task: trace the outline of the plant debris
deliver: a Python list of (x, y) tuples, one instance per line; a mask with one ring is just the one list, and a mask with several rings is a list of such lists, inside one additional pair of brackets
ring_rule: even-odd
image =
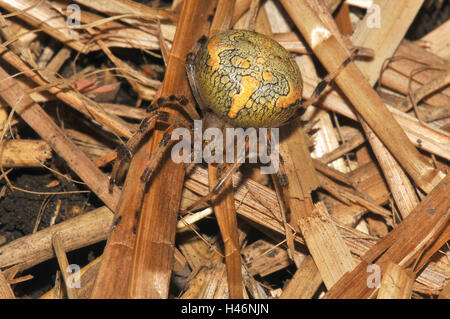
[[(365, 298), (396, 299), (449, 298), (450, 274), (450, 186), (449, 182), (450, 136), (450, 3), (440, 0), (359, 1), (347, 0), (223, 0), (211, 1), (189, 0), (108, 0), (67, 2), (56, 0), (0, 0), (0, 98), (0, 298), (141, 298), (206, 299), (243, 298), (258, 299)], [(259, 164), (225, 165), (214, 163), (175, 163), (161, 145), (174, 145), (169, 135), (177, 126), (190, 128), (202, 115), (185, 72), (186, 58), (199, 40), (232, 28), (252, 30), (274, 39), (292, 54), (303, 76), (303, 101), (323, 90), (318, 100), (310, 101), (300, 118), (280, 127), (280, 170), (274, 175), (261, 174)], [(227, 171), (231, 179), (221, 184)]]

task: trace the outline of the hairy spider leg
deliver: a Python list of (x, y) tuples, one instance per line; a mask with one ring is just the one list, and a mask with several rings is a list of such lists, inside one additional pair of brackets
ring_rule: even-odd
[(136, 133), (124, 144), (119, 145), (117, 149), (117, 157), (114, 163), (110, 179), (109, 187), (109, 191), (112, 192), (113, 185), (117, 184), (120, 178), (119, 173), (124, 164), (129, 161), (136, 151), (138, 146), (146, 135), (153, 130), (159, 118), (161, 120), (167, 119), (167, 113), (165, 112), (161, 113), (160, 111), (154, 110), (147, 117), (142, 120)]
[[(117, 157), (114, 163), (110, 179), (109, 191), (112, 193), (113, 185), (117, 184), (120, 179), (119, 173), (123, 165), (130, 160), (137, 150), (143, 140), (155, 127), (157, 122), (167, 124), (172, 131), (177, 126), (183, 126), (182, 121), (178, 119), (172, 114), (158, 109), (160, 107), (174, 107), (187, 105), (188, 101), (187, 98), (181, 95), (170, 95), (172, 96), (159, 98), (156, 102), (156, 107), (148, 110), (149, 114), (143, 119), (137, 131), (126, 143), (119, 146), (117, 150)], [(151, 160), (151, 165), (156, 167), (158, 165)], [(145, 171), (144, 174), (150, 172)]]
[[(318, 84), (315, 88), (310, 98), (301, 105), (301, 107), (303, 110), (313, 104), (318, 100), (325, 89), (344, 68), (352, 61), (357, 57), (361, 55), (364, 56), (368, 56), (370, 55), (365, 48), (356, 47), (352, 50), (351, 54), (337, 69), (330, 73), (321, 81)], [(281, 192), (284, 209), (285, 213), (289, 210), (287, 197), (288, 191), (287, 187), (289, 183), (287, 175), (285, 169), (283, 159), (280, 154), (279, 169), (275, 175), (274, 182), (277, 189)], [(283, 126), (292, 123), (297, 120), (298, 120), (301, 115), (302, 114), (298, 114), (283, 124)]]
[[(245, 146), (244, 151), (237, 155), (235, 162), (230, 165), (222, 164), (219, 166), (218, 173), (220, 174), (220, 178), (218, 181), (208, 194), (200, 198), (183, 211), (185, 213), (191, 211), (197, 208), (201, 204), (219, 196), (224, 189), (224, 187), (233, 175), (245, 161), (246, 158), (250, 158), (252, 155), (257, 157), (257, 154), (249, 154), (249, 143), (248, 138), (245, 141)], [(280, 155), (280, 165), (275, 177), (279, 180), (279, 183), (285, 190), (288, 184), (288, 181), (283, 164), (283, 161)], [(272, 142), (271, 137), (270, 130), (268, 134), (268, 140), (270, 144)], [(219, 172), (224, 171), (224, 174)]]
[(169, 125), (169, 127), (163, 132), (163, 136), (158, 146), (152, 155), (150, 161), (144, 170), (143, 174), (141, 176), (141, 181), (148, 182), (151, 178), (156, 169), (161, 162), (166, 152), (174, 143), (179, 142), (176, 140), (172, 140), (171, 135), (174, 129), (181, 127), (187, 128), (192, 132), (192, 128), (188, 128), (184, 123), (180, 121), (176, 121), (175, 123)]
[(243, 163), (237, 162), (236, 160), (236, 162), (229, 166), (226, 171), (225, 173), (219, 180), (213, 188), (207, 195), (203, 196), (196, 201), (187, 208), (186, 207), (185, 213), (193, 210), (197, 208), (201, 204), (210, 200), (214, 197), (215, 197), (219, 196), (224, 188), (224, 186), (232, 176)]
[[(220, 174), (220, 178), (214, 186), (208, 193), (200, 198), (183, 211), (185, 213), (191, 211), (197, 208), (201, 204), (208, 201), (218, 197), (224, 189), (224, 187), (233, 175), (245, 161), (248, 156), (250, 156), (249, 151), (249, 142), (247, 137), (245, 143), (245, 147), (243, 151), (236, 155), (236, 160), (231, 165), (221, 164), (218, 170), (218, 174)], [(224, 173), (220, 172), (224, 171)]]
[(325, 78), (317, 84), (310, 98), (302, 104), (302, 107), (306, 108), (317, 101), (318, 100), (325, 89), (345, 67), (357, 57), (359, 56), (360, 48), (357, 48), (353, 49), (350, 56), (346, 59), (344, 61), (337, 69), (325, 76)]
[[(351, 54), (337, 69), (330, 73), (326, 75), (324, 79), (320, 81), (314, 89), (313, 92), (308, 100), (302, 102), (297, 112), (297, 114), (283, 124), (282, 126), (289, 124), (295, 121), (302, 116), (304, 110), (319, 100), (322, 94), (327, 87), (342, 70), (352, 61), (359, 56), (369, 56), (365, 48), (359, 48), (357, 47), (352, 50)], [(362, 54), (359, 53), (362, 52)]]

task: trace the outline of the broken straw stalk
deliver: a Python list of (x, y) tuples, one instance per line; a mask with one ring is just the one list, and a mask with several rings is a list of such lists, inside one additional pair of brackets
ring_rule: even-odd
[[(353, 63), (349, 63), (346, 68), (337, 75), (335, 81), (343, 91), (346, 96), (352, 103), (357, 111), (374, 131), (384, 144), (416, 183), (427, 192), (431, 191), (436, 184), (445, 176), (441, 173), (433, 169), (431, 165), (416, 149), (409, 141), (406, 135), (361, 73)], [(291, 0), (280, 0), (316, 55), (330, 73), (335, 70), (348, 56), (344, 49), (320, 21), (313, 10), (305, 2), (295, 2)]]
[[(41, 29), (55, 39), (75, 50), (85, 54), (90, 52), (99, 50), (100, 46), (88, 36), (86, 39), (86, 33), (84, 29), (88, 23), (92, 23), (101, 30), (103, 37), (109, 46), (113, 46), (129, 48), (138, 48), (150, 50), (155, 50), (160, 48), (156, 30), (154, 23), (149, 23), (143, 28), (141, 23), (131, 23), (140, 27), (129, 27), (116, 21), (118, 19), (109, 17), (105, 19), (105, 17), (85, 10), (80, 16), (82, 24), (79, 30), (75, 26), (67, 27), (67, 21), (68, 17), (61, 13), (66, 13), (67, 7), (62, 5), (57, 2), (51, 2), (41, 1), (38, 5), (32, 0), (23, 0), (19, 1), (5, 0), (0, 0), (0, 6), (10, 12), (24, 11), (18, 16), (23, 20), (36, 29)], [(80, 0), (79, 3), (93, 8), (106, 15), (117, 16), (122, 16), (122, 20), (126, 19), (126, 15), (137, 15), (147, 17), (149, 20), (154, 19), (172, 19), (165, 9), (154, 9), (142, 5), (138, 10), (134, 7), (137, 3), (130, 1), (84, 1)], [(175, 26), (171, 24), (162, 23), (163, 33), (168, 40), (173, 40), (175, 30)]]
[[(250, 183), (244, 183), (244, 186), (237, 191), (234, 198), (234, 203), (239, 214), (248, 220), (253, 221), (254, 225), (263, 230), (265, 234), (268, 234), (269, 236), (276, 237), (275, 233), (276, 233), (282, 236), (287, 234), (286, 229), (282, 219), (283, 219), (277, 199), (273, 191), (264, 190), (264, 188), (250, 181)], [(296, 272), (290, 284), (291, 289), (285, 288), (285, 293), (289, 296), (308, 296), (309, 298), (313, 295), (321, 281), (324, 275), (327, 286), (330, 286), (344, 271), (337, 272), (334, 274), (324, 270), (324, 266), (332, 260), (332, 256), (327, 260), (321, 261), (321, 253), (327, 254), (333, 252), (324, 250), (322, 253), (321, 249), (313, 246), (322, 239), (319, 237), (315, 242), (311, 235), (306, 235), (306, 242), (311, 246), (314, 260), (309, 257), (309, 262), (302, 261), (299, 271)], [(129, 214), (128, 222), (125, 215), (109, 239), (108, 245), (114, 244), (117, 245), (124, 244), (123, 250), (124, 254), (119, 254), (120, 250), (116, 251), (115, 255), (109, 255), (106, 249), (104, 257), (109, 258), (109, 261), (104, 263), (103, 273), (106, 277), (104, 279), (110, 274), (111, 269), (122, 273), (118, 278), (119, 280), (128, 279), (130, 275), (127, 271), (127, 264), (131, 262), (133, 254), (132, 248), (135, 243), (136, 238), (133, 234), (134, 218), (133, 214)], [(428, 126), (422, 125), (410, 116), (396, 110), (389, 108), (389, 109), (412, 142), (416, 145), (422, 146), (426, 150), (432, 153), (437, 154), (449, 159), (448, 149), (444, 146), (448, 144), (448, 136), (443, 133)], [(386, 204), (388, 200), (388, 191), (382, 177), (378, 173), (374, 164), (372, 163), (362, 166), (355, 170), (352, 174), (341, 176), (340, 181), (348, 184), (357, 185), (361, 188), (360, 191), (367, 194), (374, 199), (375, 203), (382, 205)], [(358, 205), (353, 205), (349, 206), (343, 203), (339, 202), (327, 195), (324, 200), (327, 204), (328, 210), (334, 214), (332, 219), (325, 218), (327, 223), (334, 223), (334, 218), (338, 219), (353, 227), (360, 219), (362, 214), (363, 214), (367, 211), (365, 208)], [(341, 224), (335, 222), (334, 226), (337, 230), (337, 234), (344, 238), (345, 245), (347, 245), (352, 253), (358, 256), (360, 256), (369, 249), (374, 241), (374, 238), (365, 238), (361, 233), (344, 228)], [(162, 280), (167, 284), (167, 274), (170, 274), (170, 264), (169, 260), (171, 256), (171, 249), (170, 245), (173, 245), (173, 241), (170, 237), (173, 232), (174, 223), (170, 222), (165, 222), (161, 219), (157, 219), (154, 228), (151, 228), (150, 231), (155, 231), (158, 235), (160, 231), (156, 228), (162, 225), (169, 226), (168, 235), (161, 233), (157, 240), (167, 240), (166, 243), (168, 247), (161, 249), (168, 253), (161, 258), (161, 265), (156, 265), (156, 267), (162, 266), (158, 269), (163, 269), (164, 276), (161, 276)], [(130, 170), (128, 185), (127, 182), (123, 190), (127, 189), (127, 198), (121, 202), (122, 208), (118, 209), (122, 212), (127, 208), (130, 208), (139, 211), (138, 205), (134, 202), (138, 196), (136, 196), (139, 192), (136, 187), (129, 187), (133, 180), (138, 180), (141, 172), (142, 166), (145, 165), (145, 161), (140, 162), (136, 161)], [(191, 179), (186, 180), (186, 186), (200, 194), (205, 194), (208, 189), (208, 182), (204, 171), (199, 175), (198, 171), (195, 171)], [(201, 279), (208, 278), (207, 282), (213, 284), (214, 276), (218, 276), (220, 273), (220, 279), (226, 273), (224, 265), (221, 262), (209, 268), (201, 268), (206, 270), (200, 272), (203, 276), (195, 277), (197, 282), (201, 282)], [(421, 283), (426, 283), (421, 287), (425, 287), (431, 291), (436, 291), (444, 284), (436, 278), (441, 278), (446, 277), (440, 273), (439, 273), (434, 276), (429, 276), (431, 283), (424, 276), (420, 276), (416, 279)], [(96, 238), (97, 241), (99, 237), (105, 238), (108, 233), (109, 227), (112, 221), (117, 219), (113, 218), (111, 213), (109, 213), (109, 217), (102, 219), (108, 226), (97, 224), (96, 225), (98, 231), (102, 230), (102, 235)], [(390, 70), (397, 73), (386, 73), (389, 74), (394, 74), (397, 78), (401, 72), (404, 75), (407, 69), (413, 67), (405, 63), (393, 63), (393, 68), (390, 68)], [(350, 117), (356, 119), (355, 115), (341, 99), (340, 101), (331, 107), (339, 111), (338, 107), (342, 106), (340, 113)], [(64, 245), (68, 250), (73, 249), (75, 244), (81, 246), (86, 245), (90, 241), (83, 242), (82, 238), (79, 242), (73, 241), (69, 238), (73, 235), (69, 235), (68, 241), (64, 241)], [(310, 278), (311, 282), (311, 287), (301, 287), (303, 290), (299, 288), (296, 292), (292, 290), (292, 285), (296, 283), (300, 283), (306, 278)], [(428, 260), (429, 256), (427, 256), (438, 248), (437, 245), (443, 241), (448, 234), (448, 231), (444, 231), (438, 239), (437, 244), (430, 249), (430, 253), (428, 253), (424, 256), (424, 260)], [(406, 217), (410, 211), (414, 211), (417, 201), (410, 201), (409, 206), (403, 209), (400, 207), (401, 212), (406, 212), (401, 214)], [(386, 159), (388, 155), (387, 154), (382, 156), (378, 159), (386, 176), (387, 172), (392, 172), (392, 168), (387, 168), (383, 163)], [(419, 241), (419, 245), (425, 246), (429, 245), (426, 234), (420, 234), (421, 238), (417, 237)], [(223, 291), (217, 291), (203, 294), (202, 297), (224, 296)], [(151, 150), (152, 146), (149, 142), (139, 154), (144, 155)], [(27, 261), (22, 264), (21, 267), (28, 267), (30, 263), (34, 263), (41, 259), (36, 257), (32, 262), (24, 257)], [(298, 233), (294, 235), (294, 240), (298, 243), (303, 243), (304, 239)], [(110, 287), (101, 286), (97, 284), (97, 288), (101, 289), (105, 288), (105, 297), (107, 292), (114, 292), (114, 290)], [(377, 143), (371, 140), (371, 144), (377, 154), (382, 154), (383, 148), (380, 150), (373, 146)], [(435, 268), (435, 264), (431, 263), (424, 272), (429, 271), (433, 272)], [(288, 177), (291, 179), (294, 184), (298, 182), (293, 176), (301, 173), (295, 172)], [(435, 78), (433, 77), (419, 77), (418, 79), (425, 82)], [(408, 20), (402, 28), (406, 28), (412, 18), (408, 17), (406, 20), (405, 16), (402, 21)], [(377, 51), (377, 55), (385, 57), (391, 55), (386, 52), (383, 55), (381, 51)], [(396, 1), (393, 5), (401, 6), (407, 2), (402, 1)], [(143, 236), (143, 241), (146, 240), (145, 235), (146, 231), (140, 230), (139, 236)], [(142, 247), (134, 252), (134, 254), (144, 254)], [(393, 260), (398, 264), (402, 262), (409, 255), (405, 253), (405, 257), (400, 260)], [(143, 258), (158, 258), (157, 254), (151, 254)], [(127, 136), (128, 127), (121, 131), (121, 135)], [(197, 198), (190, 192), (189, 199), (191, 202)], [(108, 125), (106, 121), (106, 126), (112, 126), (117, 128), (117, 122), (111, 122), (113, 123)], [(309, 171), (303, 168), (308, 174), (315, 174), (313, 169), (309, 170)], [(356, 143), (347, 149), (348, 150), (357, 146), (354, 146), (361, 142), (358, 139)], [(360, 283), (351, 283), (352, 287), (358, 288)], [(199, 296), (194, 289), (188, 291), (196, 296)], [(319, 264), (321, 270), (314, 268), (315, 262)], [(109, 272), (105, 270), (105, 268), (112, 265), (116, 268), (110, 268)], [(125, 292), (124, 296), (128, 296), (128, 292), (127, 287), (123, 288)], [(392, 46), (396, 46), (397, 39), (389, 44)], [(8, 257), (7, 250), (3, 251), (3, 257)], [(428, 162), (421, 166), (421, 169), (428, 167)], [(272, 209), (275, 216), (267, 216)], [(52, 252), (47, 252), (47, 259), (52, 256)], [(384, 292), (380, 291), (379, 297), (386, 296)], [(362, 184), (355, 183), (355, 178), (358, 181), (364, 180)], [(439, 200), (434, 193), (430, 193), (434, 199)], [(396, 194), (396, 198), (409, 198), (403, 195), (397, 196)], [(404, 37), (397, 32), (392, 33), (397, 33), (396, 37), (401, 38)], [(173, 211), (170, 210), (171, 221), (173, 221)], [(416, 161), (418, 157), (412, 156), (411, 161)], [(431, 234), (435, 234), (433, 230), (430, 225), (429, 229)], [(392, 182), (389, 186), (392, 191), (395, 185), (395, 181), (393, 187)], [(142, 286), (147, 285), (146, 280), (142, 280)], [(313, 206), (309, 206), (309, 213), (312, 213)], [(121, 260), (111, 261), (115, 258), (120, 259), (117, 257), (123, 257)], [(409, 15), (413, 17), (416, 14), (409, 11)], [(359, 67), (364, 72), (364, 67), (362, 63)], [(13, 263), (21, 259), (16, 255), (17, 259), (12, 261)], [(414, 249), (411, 248), (408, 253), (414, 253)], [(383, 123), (381, 123), (379, 130), (384, 128)], [(124, 110), (119, 110), (120, 114), (124, 115)], [(364, 194), (358, 194), (363, 199), (365, 199)], [(301, 222), (306, 222), (300, 218), (293, 221), (298, 220)], [(303, 225), (302, 228), (307, 230), (308, 226)], [(230, 212), (229, 208), (225, 209), (225, 213)], [(371, 36), (368, 40), (376, 38), (375, 36)], [(158, 209), (164, 211), (164, 208), (160, 206)], [(422, 260), (418, 265), (421, 267), (423, 263)], [(331, 227), (329, 231), (336, 233)], [(306, 178), (307, 181), (312, 184), (310, 179)], [(374, 184), (371, 184), (365, 181), (372, 181)], [(346, 201), (346, 199), (341, 196), (341, 200)], [(410, 219), (407, 219), (399, 225), (401, 225)], [(46, 83), (42, 82), (38, 85), (43, 85)], [(41, 247), (44, 251), (47, 247), (43, 248), (45, 245)], [(336, 61), (336, 65), (342, 61)], [(257, 194), (256, 199), (252, 195)], [(328, 96), (327, 98), (334, 95), (334, 93)], [(372, 72), (372, 77), (374, 76), (375, 72)], [(124, 236), (120, 236), (121, 233), (126, 235)], [(184, 297), (190, 296), (187, 293)], [(14, 57), (10, 61), (14, 61), (15, 57)], [(395, 128), (390, 129), (395, 132)], [(339, 178), (339, 176), (335, 176), (333, 178)], [(308, 196), (308, 191), (304, 193)], [(271, 232), (266, 230), (271, 228)], [(8, 249), (13, 247), (8, 245)], [(442, 94), (439, 98), (443, 99)], [(398, 201), (396, 205), (400, 206), (399, 203)], [(347, 278), (350, 283), (352, 280)], [(151, 282), (149, 286), (147, 287), (152, 287)], [(245, 1), (239, 1), (240, 4)], [(135, 114), (134, 116), (139, 116), (139, 114)], [(166, 176), (170, 178), (171, 174)], [(363, 176), (367, 179), (364, 179), (360, 176)], [(399, 236), (394, 233), (393, 236)], [(31, 240), (29, 237), (25, 240)], [(139, 274), (140, 270), (135, 272)], [(406, 291), (410, 289), (409, 285)], [(150, 218), (146, 218), (147, 222)], [(230, 230), (235, 231), (231, 227)], [(191, 284), (195, 284), (193, 280)], [(295, 170), (295, 165), (292, 169)], [(372, 208), (378, 209), (377, 208), (372, 206)], [(144, 295), (145, 292), (141, 294), (139, 295)], [(392, 292), (389, 293), (392, 297)], [(380, 210), (379, 213), (384, 212)], [(386, 260), (392, 256), (390, 255)], [(114, 279), (110, 282), (113, 283)], [(392, 47), (388, 51), (393, 49)], [(384, 145), (380, 143), (382, 147)], [(335, 153), (333, 156), (337, 156)], [(300, 216), (294, 216), (297, 218)], [(7, 248), (6, 246), (1, 248)], [(121, 288), (116, 291), (120, 291)], [(308, 290), (305, 288), (311, 288)], [(311, 245), (311, 240), (313, 241)], [(347, 255), (347, 260), (349, 260)], [(337, 275), (337, 277), (332, 276)]]
[(75, 146), (72, 141), (67, 138), (62, 131), (45, 112), (38, 104), (34, 103), (28, 95), (24, 94), (21, 88), (15, 79), (10, 77), (7, 72), (0, 68), (0, 94), (31, 127), (64, 159), (72, 169), (90, 188), (107, 205), (114, 210), (119, 196), (119, 188), (114, 188), (113, 192), (109, 193), (107, 188), (109, 178), (101, 172), (89, 159), (86, 155)]
[[(114, 219), (113, 214), (107, 207), (102, 207), (45, 229), (31, 235), (20, 238), (0, 248), (0, 267), (4, 268), (16, 264), (20, 265), (19, 272), (38, 264), (55, 256), (51, 246), (51, 238), (53, 233), (57, 232), (61, 235), (65, 248), (71, 251), (107, 239)], [(235, 203), (238, 213), (243, 217), (267, 229), (283, 234), (284, 230), (279, 220), (280, 216), (280, 210), (274, 191), (252, 181), (246, 181), (242, 184), (238, 175), (232, 179), (235, 186), (240, 185), (235, 194)], [(375, 241), (360, 233), (346, 233), (343, 228), (338, 228), (354, 255), (363, 255)], [(199, 194), (194, 200), (208, 192), (208, 182), (206, 169), (196, 168), (190, 175), (185, 186)], [(355, 178), (356, 182), (363, 187), (370, 186), (375, 192), (381, 192), (383, 181), (380, 175), (361, 178), (368, 173), (376, 171), (374, 164), (363, 166), (353, 173), (361, 174), (359, 178)], [(443, 284), (439, 280), (445, 271), (436, 272), (436, 268), (429, 267), (425, 268), (432, 274), (425, 277), (419, 276), (417, 280), (428, 285), (432, 291)], [(337, 213), (346, 207), (350, 210), (355, 207), (333, 205), (333, 212)], [(382, 198), (384, 195), (376, 195), (370, 192), (374, 198)], [(297, 234), (295, 239), (299, 242), (304, 242)], [(384, 186), (385, 197), (387, 202), (387, 190)], [(188, 201), (182, 209), (190, 205)], [(269, 210), (275, 214), (273, 216), (269, 215)], [(359, 220), (360, 213), (354, 217)], [(426, 278), (432, 279), (430, 283)]]
[(50, 159), (52, 155), (50, 146), (45, 141), (39, 140), (3, 140), (0, 145), (0, 165), (5, 168), (14, 167), (41, 167), (46, 161)]

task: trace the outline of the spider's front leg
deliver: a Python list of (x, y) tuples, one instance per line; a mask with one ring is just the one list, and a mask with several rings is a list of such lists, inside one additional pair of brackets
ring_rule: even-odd
[(168, 112), (162, 112), (158, 110), (154, 110), (149, 113), (147, 117), (142, 120), (136, 133), (124, 144), (119, 145), (117, 149), (117, 157), (114, 163), (110, 179), (109, 187), (109, 191), (112, 192), (113, 186), (117, 184), (120, 179), (119, 173), (126, 162), (128, 162), (135, 153), (138, 147), (149, 132), (153, 130), (155, 126), (157, 121), (168, 121)]
[(111, 192), (114, 184), (116, 184), (119, 179), (119, 173), (124, 163), (130, 160), (137, 150), (143, 140), (155, 127), (158, 122), (168, 125), (160, 144), (151, 158), (147, 167), (144, 171), (141, 180), (145, 182), (149, 180), (154, 170), (158, 165), (162, 158), (166, 149), (171, 145), (170, 133), (177, 127), (186, 127), (187, 125), (180, 119), (176, 117), (171, 113), (159, 110), (160, 107), (184, 107), (188, 102), (187, 98), (181, 95), (171, 95), (171, 96), (159, 98), (156, 102), (156, 108), (150, 109), (147, 117), (140, 123), (138, 130), (124, 145), (120, 145), (117, 150), (117, 158), (114, 164), (113, 169), (111, 174), (109, 191)]
[(305, 110), (311, 105), (318, 101), (321, 97), (327, 87), (346, 66), (358, 56), (370, 56), (370, 50), (362, 47), (357, 47), (352, 50), (350, 56), (342, 62), (342, 63), (337, 69), (330, 73), (326, 75), (324, 79), (319, 82), (314, 89), (310, 97), (306, 100), (302, 100), (296, 113), (288, 120), (281, 125), (284, 126), (297, 120), (302, 116)]
[(171, 135), (174, 129), (182, 127), (192, 131), (192, 128), (187, 127), (185, 124), (180, 121), (176, 121), (172, 124), (170, 124), (168, 128), (164, 131), (163, 136), (158, 146), (152, 155), (150, 161), (141, 176), (141, 181), (148, 182), (151, 178), (156, 169), (161, 162), (163, 158), (165, 153), (172, 145), (179, 141), (171, 139)]

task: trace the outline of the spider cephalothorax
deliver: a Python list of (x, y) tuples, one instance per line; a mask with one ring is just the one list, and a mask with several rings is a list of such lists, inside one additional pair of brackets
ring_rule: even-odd
[(302, 79), (300, 71), (291, 54), (275, 41), (261, 34), (246, 30), (230, 30), (214, 36), (200, 46), (192, 58), (188, 60), (187, 68), (191, 86), (198, 101), (205, 108), (211, 109), (214, 113), (234, 126), (243, 127), (276, 127), (286, 122), (300, 106), (302, 94)]

